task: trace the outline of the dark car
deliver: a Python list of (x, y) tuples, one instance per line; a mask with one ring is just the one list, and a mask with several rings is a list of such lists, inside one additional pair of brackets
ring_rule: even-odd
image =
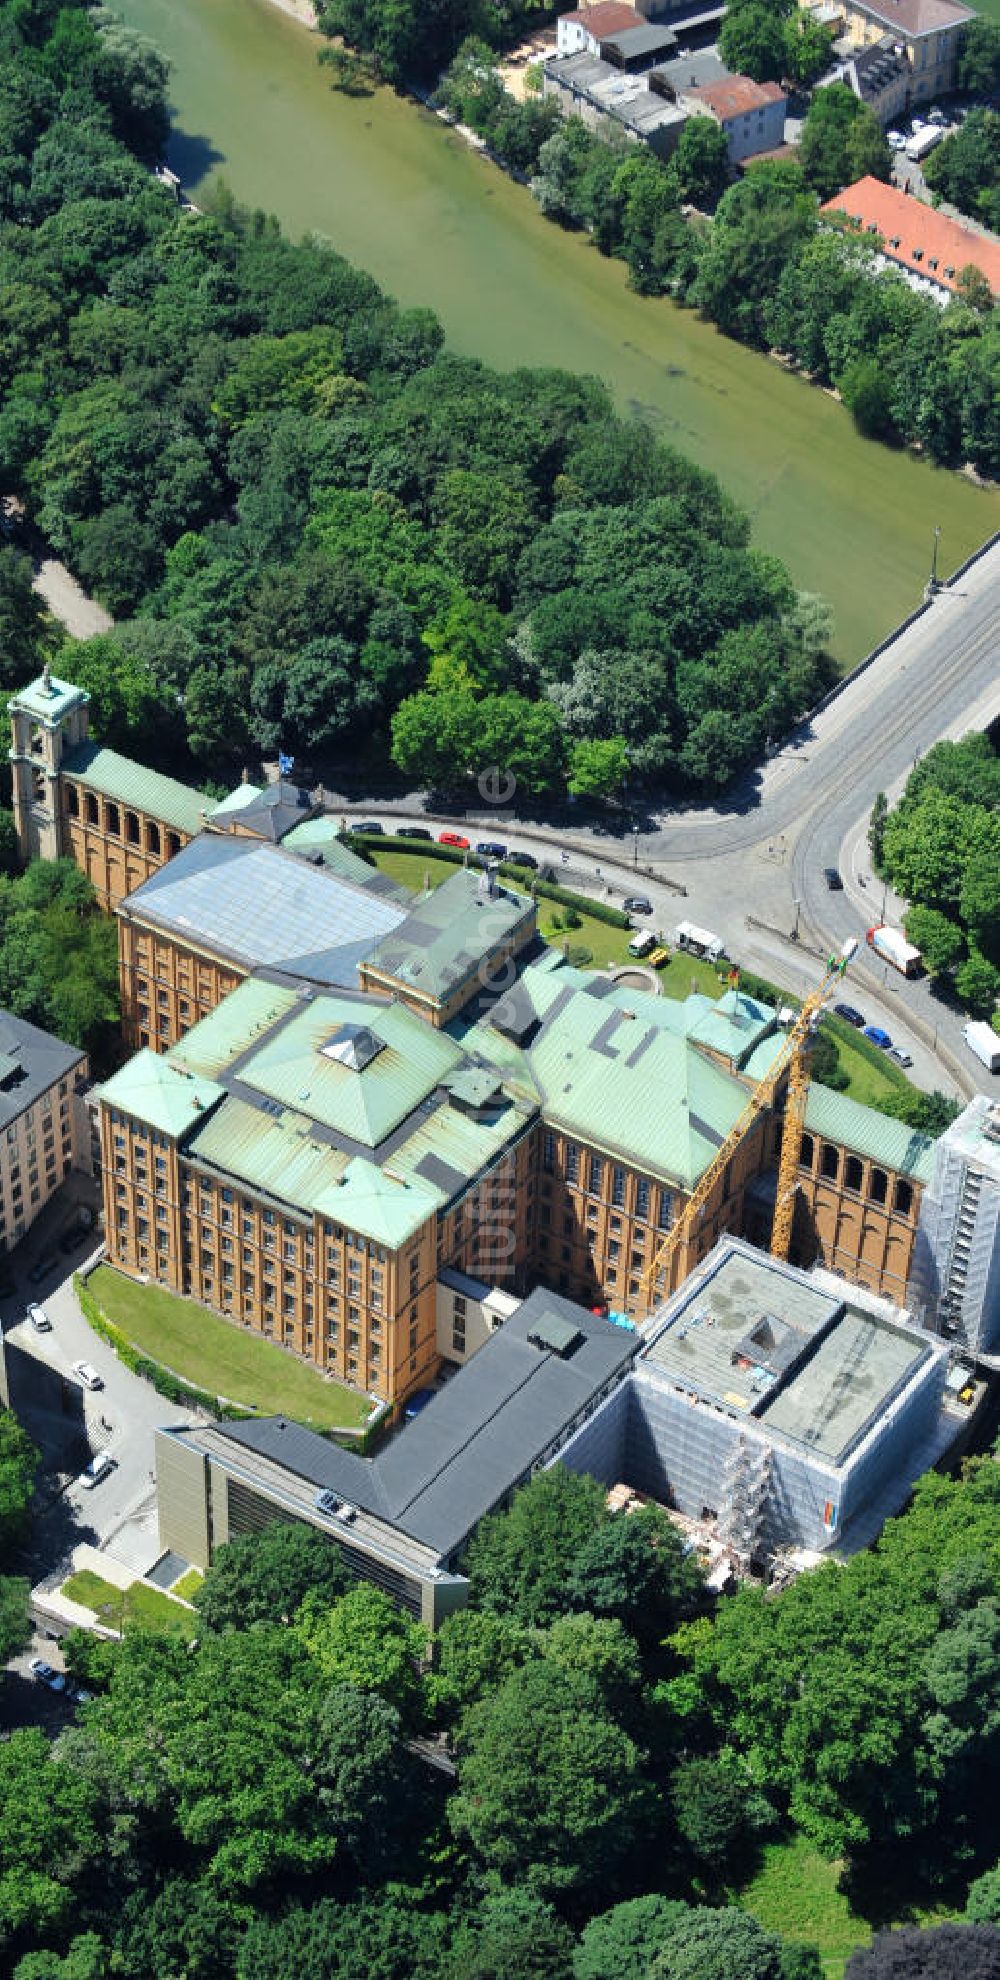
[(384, 836), (384, 826), (377, 821), (365, 820), (357, 823), (352, 829), (357, 833), (378, 836)]
[(892, 1043), (891, 1036), (881, 1027), (874, 1025), (870, 1025), (863, 1028), (862, 1036), (884, 1051), (891, 1051)]
[(827, 888), (831, 891), (843, 891), (844, 883), (841, 875), (838, 869), (834, 867), (826, 867), (823, 871), (823, 875)]
[(653, 913), (653, 905), (647, 897), (641, 896), (629, 896), (624, 901), (624, 912), (642, 915), (649, 915)]
[(415, 1390), (408, 1398), (404, 1406), (404, 1420), (409, 1422), (415, 1419), (434, 1399), (437, 1390), (428, 1387)]
[(475, 851), (480, 855), (501, 860), (507, 859), (508, 848), (505, 843), (492, 841), (482, 841), (476, 843)]
[(540, 863), (531, 853), (515, 850), (508, 853), (509, 863), (537, 871)]
[(397, 836), (402, 838), (429, 841), (433, 838), (430, 829), (418, 826), (399, 826)]
[(848, 1023), (858, 1029), (863, 1029), (866, 1021), (863, 1015), (854, 1007), (846, 1003), (836, 1003), (833, 1008), (835, 1014)]

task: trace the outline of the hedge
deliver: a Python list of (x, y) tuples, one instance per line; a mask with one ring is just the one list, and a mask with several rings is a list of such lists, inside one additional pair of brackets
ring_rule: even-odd
[[(499, 863), (500, 874), (536, 895), (576, 910), (614, 927), (629, 929), (632, 924), (623, 912), (602, 902), (575, 893), (535, 876), (533, 869), (527, 869), (513, 860)], [(347, 834), (352, 848), (362, 856), (379, 849), (440, 860), (458, 866), (469, 864), (481, 869), (485, 864), (484, 858), (474, 853), (467, 855), (460, 849), (440, 845), (437, 841), (423, 842), (391, 835), (355, 834)]]
[(123, 1365), (142, 1378), (150, 1382), (157, 1392), (173, 1403), (196, 1407), (213, 1416), (236, 1420), (244, 1420), (253, 1416), (254, 1412), (223, 1400), (186, 1382), (138, 1351), (122, 1332), (109, 1321), (85, 1283), (78, 1274), (74, 1274), (74, 1288), (84, 1317), (95, 1333), (110, 1345)]

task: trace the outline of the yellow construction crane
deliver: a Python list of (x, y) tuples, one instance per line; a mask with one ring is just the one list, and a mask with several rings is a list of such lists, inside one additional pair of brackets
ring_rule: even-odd
[(682, 1212), (639, 1281), (653, 1306), (661, 1273), (664, 1293), (669, 1291), (670, 1268), (677, 1253), (687, 1241), (726, 1166), (761, 1115), (772, 1106), (787, 1072), (788, 1082), (770, 1249), (774, 1258), (787, 1259), (791, 1241), (797, 1177), (809, 1080), (807, 1043), (824, 1002), (858, 950), (858, 940), (850, 938), (837, 955), (829, 958), (821, 983), (805, 999), (770, 1070), (755, 1087), (742, 1112), (695, 1187)]

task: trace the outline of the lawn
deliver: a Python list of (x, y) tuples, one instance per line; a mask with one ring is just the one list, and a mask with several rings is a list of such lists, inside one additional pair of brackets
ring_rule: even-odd
[(886, 1059), (877, 1046), (859, 1042), (857, 1033), (844, 1021), (828, 1014), (824, 1019), (824, 1028), (834, 1040), (841, 1069), (848, 1075), (850, 1083), (846, 1091), (851, 1098), (877, 1109), (890, 1097), (908, 1089), (911, 1084), (900, 1069)]
[(90, 1277), (88, 1287), (110, 1322), (121, 1330), (136, 1348), (204, 1391), (270, 1413), (284, 1413), (320, 1431), (363, 1425), (372, 1409), (369, 1399), (327, 1378), (274, 1344), (219, 1317), (198, 1304), (151, 1285), (138, 1285), (104, 1264)]
[(107, 1581), (91, 1569), (83, 1569), (70, 1576), (62, 1585), (61, 1593), (91, 1610), (109, 1627), (118, 1630), (135, 1626), (176, 1635), (190, 1642), (197, 1632), (197, 1619), (169, 1595), (140, 1582), (133, 1583), (124, 1590)]
[(172, 1587), (169, 1593), (185, 1601), (191, 1602), (202, 1584), (204, 1577), (199, 1568), (191, 1567)]
[(841, 1980), (847, 1958), (856, 1947), (871, 1940), (871, 1926), (852, 1912), (848, 1901), (837, 1888), (843, 1864), (823, 1858), (803, 1837), (796, 1837), (788, 1841), (764, 1846), (760, 1870), (733, 1898), (756, 1917), (764, 1927), (781, 1933), (795, 1943), (814, 1943), (820, 1950), (825, 1980)]

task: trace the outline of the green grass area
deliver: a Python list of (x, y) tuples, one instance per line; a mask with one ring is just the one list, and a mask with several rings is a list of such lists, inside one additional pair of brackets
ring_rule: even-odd
[(849, 1036), (845, 1037), (838, 1028), (835, 1035), (839, 1064), (849, 1078), (849, 1086), (845, 1089), (849, 1097), (877, 1109), (888, 1099), (910, 1084), (899, 1070), (892, 1066), (872, 1063)]
[(369, 1400), (319, 1373), (272, 1343), (234, 1325), (192, 1301), (155, 1286), (137, 1284), (105, 1265), (89, 1277), (88, 1287), (109, 1320), (122, 1331), (136, 1348), (183, 1378), (214, 1395), (270, 1413), (284, 1413), (321, 1431), (361, 1426), (372, 1410)]
[(838, 1886), (843, 1864), (823, 1858), (803, 1837), (798, 1837), (765, 1846), (758, 1872), (733, 1898), (755, 1916), (765, 1928), (774, 1930), (796, 1943), (814, 1943), (820, 1950), (825, 1980), (841, 1980), (847, 1958), (857, 1946), (869, 1943), (872, 1929), (865, 1919), (856, 1916)]
[(414, 892), (420, 891), (425, 885), (433, 889), (440, 885), (456, 870), (456, 866), (436, 855), (430, 847), (423, 845), (412, 854), (393, 850), (379, 851), (369, 839), (364, 842), (365, 849), (380, 871), (397, 883)]
[(183, 1600), (190, 1602), (203, 1582), (204, 1576), (199, 1569), (191, 1567), (172, 1587), (169, 1593)]
[(177, 1635), (188, 1641), (197, 1634), (197, 1619), (169, 1595), (138, 1581), (123, 1590), (89, 1569), (82, 1569), (63, 1582), (61, 1592), (69, 1599), (91, 1609), (106, 1626), (119, 1631), (137, 1627)]

